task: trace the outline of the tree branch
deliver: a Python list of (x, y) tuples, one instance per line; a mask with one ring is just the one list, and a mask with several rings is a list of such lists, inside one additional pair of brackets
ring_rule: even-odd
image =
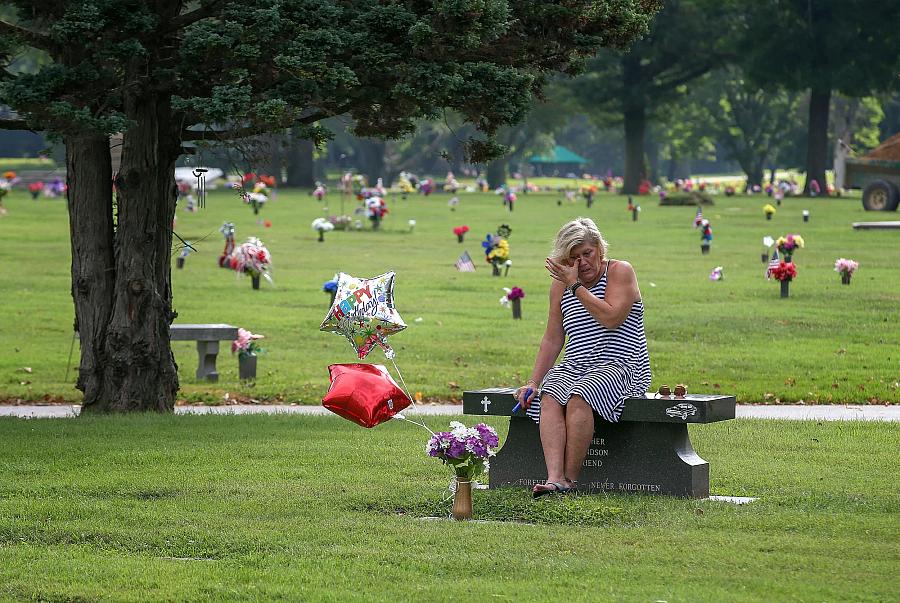
[[(186, 129), (182, 130), (181, 141), (216, 140), (224, 140), (244, 138), (265, 133), (273, 128), (266, 128), (256, 125), (224, 130), (205, 130), (201, 131)], [(332, 116), (330, 112), (320, 111), (293, 121), (291, 125), (302, 124), (308, 124)]]
[(176, 31), (184, 28), (196, 22), (209, 17), (214, 16), (217, 6), (222, 3), (222, 0), (213, 0), (192, 11), (180, 15), (169, 22), (166, 32)]
[(31, 130), (27, 122), (23, 120), (5, 119), (0, 119), (0, 129), (5, 130)]
[(55, 45), (47, 35), (21, 27), (0, 19), (0, 34), (7, 36), (14, 37), (22, 40), (32, 47), (48, 51), (49, 52), (53, 50)]

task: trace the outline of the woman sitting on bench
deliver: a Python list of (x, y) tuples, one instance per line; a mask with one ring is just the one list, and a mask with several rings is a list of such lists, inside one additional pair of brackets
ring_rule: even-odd
[[(625, 398), (644, 394), (652, 381), (643, 318), (644, 309), (634, 270), (628, 262), (606, 258), (607, 244), (594, 222), (588, 218), (579, 218), (564, 225), (557, 234), (552, 256), (545, 260), (551, 278), (549, 319), (535, 362), (532, 378), (516, 391), (516, 398), (527, 409), (527, 414), (539, 423), (541, 440), (548, 473), (546, 483), (533, 486), (533, 497), (577, 490), (577, 481), (594, 432), (594, 412), (606, 421), (618, 422)], [(564, 361), (553, 367), (565, 343)]]

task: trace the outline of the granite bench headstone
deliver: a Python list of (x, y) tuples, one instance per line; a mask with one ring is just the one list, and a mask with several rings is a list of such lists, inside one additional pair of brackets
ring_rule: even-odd
[(216, 367), (216, 360), (219, 349), (219, 340), (233, 340), (237, 338), (238, 328), (227, 324), (172, 324), (170, 328), (170, 339), (174, 341), (181, 340), (197, 340), (198, 368), (196, 374), (197, 379), (203, 379), (213, 382), (218, 382), (218, 373)]
[[(643, 397), (626, 398), (619, 423), (610, 423), (595, 416), (595, 431), (579, 480), (579, 492), (667, 495), (694, 498), (707, 498), (709, 494), (709, 463), (696, 454), (690, 442), (687, 425), (717, 422), (735, 418), (735, 396), (690, 394), (679, 398), (648, 393)], [(512, 413), (516, 402), (512, 388), (491, 388), (464, 392), (463, 405), (465, 415), (510, 416), (509, 433), (503, 446), (492, 460), (489, 474), (489, 487), (520, 486), (530, 487), (547, 479), (538, 425), (522, 410)]]

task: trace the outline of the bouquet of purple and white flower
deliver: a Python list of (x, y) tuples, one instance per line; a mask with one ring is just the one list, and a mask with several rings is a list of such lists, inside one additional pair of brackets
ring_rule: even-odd
[(451, 432), (437, 432), (431, 438), (425, 448), (427, 454), (432, 457), (439, 458), (446, 464), (452, 466), (457, 477), (470, 480), (482, 473), (489, 470), (489, 458), (495, 454), (494, 450), (499, 444), (499, 439), (495, 430), (490, 426), (480, 423), (470, 428), (457, 421), (450, 421)]

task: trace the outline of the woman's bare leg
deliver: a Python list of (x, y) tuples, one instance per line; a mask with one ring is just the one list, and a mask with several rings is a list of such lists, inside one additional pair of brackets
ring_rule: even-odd
[(564, 474), (568, 481), (577, 482), (594, 433), (594, 419), (592, 409), (582, 397), (573, 395), (569, 400), (565, 408), (565, 427), (566, 439), (565, 443)]
[(565, 484), (564, 462), (567, 443), (566, 422), (566, 409), (552, 396), (545, 394), (541, 398), (540, 421), (540, 436), (548, 474), (547, 482), (556, 482)]

